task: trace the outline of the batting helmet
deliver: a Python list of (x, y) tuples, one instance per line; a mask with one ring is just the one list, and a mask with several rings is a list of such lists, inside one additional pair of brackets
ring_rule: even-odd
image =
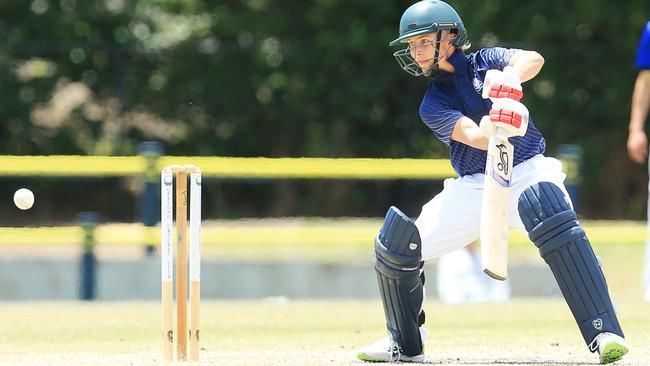
[(454, 43), (455, 47), (462, 47), (468, 44), (467, 33), (462, 21), (457, 12), (448, 4), (439, 0), (422, 0), (410, 6), (403, 14), (400, 21), (399, 32), (399, 37), (389, 43), (392, 46), (406, 42), (409, 38), (420, 35), (434, 32), (445, 29), (453, 29), (457, 31), (457, 36)]
[(449, 5), (443, 1), (435, 0), (422, 0), (410, 6), (403, 14), (400, 21), (399, 32), (399, 37), (389, 43), (392, 46), (402, 43), (407, 43), (410, 38), (431, 33), (437, 33), (437, 38), (435, 44), (434, 63), (430, 68), (423, 70), (413, 57), (408, 47), (393, 54), (403, 70), (415, 76), (425, 75), (430, 76), (436, 73), (439, 69), (441, 35), (440, 31), (447, 30), (456, 34), (453, 42), (453, 46), (465, 49), (469, 47), (469, 42), (467, 38), (467, 33), (462, 21), (456, 11)]

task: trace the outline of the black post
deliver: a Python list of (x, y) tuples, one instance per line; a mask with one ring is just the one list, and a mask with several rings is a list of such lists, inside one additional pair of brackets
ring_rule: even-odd
[(77, 220), (84, 232), (83, 243), (83, 249), (80, 264), (80, 292), (79, 296), (81, 300), (93, 300), (95, 297), (96, 273), (97, 261), (94, 253), (95, 239), (95, 231), (99, 218), (98, 214), (94, 212), (82, 212), (77, 216)]
[(578, 212), (580, 201), (579, 202), (580, 194), (580, 186), (582, 178), (581, 171), (583, 152), (582, 148), (578, 145), (572, 144), (565, 144), (558, 147), (557, 158), (563, 163), (563, 170), (567, 175), (565, 186), (573, 204), (574, 211)]
[(145, 161), (145, 169), (142, 176), (144, 181), (144, 187), (140, 199), (140, 219), (144, 227), (145, 255), (154, 255), (156, 246), (154, 237), (151, 233), (155, 228), (160, 219), (160, 205), (159, 207), (160, 192), (159, 181), (160, 177), (158, 161), (163, 152), (163, 146), (161, 142), (155, 141), (145, 141), (138, 144), (138, 154), (144, 157)]

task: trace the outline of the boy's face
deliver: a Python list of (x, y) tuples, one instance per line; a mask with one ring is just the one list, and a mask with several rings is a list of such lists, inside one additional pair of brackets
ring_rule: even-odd
[[(436, 44), (436, 33), (430, 33), (424, 35), (412, 38), (408, 42), (410, 54), (422, 70), (428, 70), (432, 68), (436, 62), (435, 58)], [(441, 39), (439, 48), (438, 61), (439, 62), (447, 58), (455, 47), (453, 44), (454, 34), (452, 34), (447, 30), (440, 30), (441, 34)]]

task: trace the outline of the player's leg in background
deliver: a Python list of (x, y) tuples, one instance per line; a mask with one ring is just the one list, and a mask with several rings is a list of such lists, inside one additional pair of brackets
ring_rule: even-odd
[[(646, 242), (645, 249), (645, 253), (644, 276), (643, 281), (644, 289), (644, 293), (645, 291), (644, 297), (646, 302), (650, 302), (650, 238)], [(649, 230), (650, 232), (650, 227)]]
[[(643, 277), (644, 297), (646, 301), (650, 302), (650, 178), (648, 184), (648, 189), (649, 197), (648, 195), (647, 216), (647, 223), (648, 229), (645, 247), (645, 256)], [(648, 170), (650, 175), (650, 158), (648, 161)]]
[(491, 278), (482, 271), (480, 256), (480, 246), (479, 241), (474, 241), (466, 247), (441, 256), (438, 261), (437, 274), (437, 282), (438, 296), (441, 301), (447, 303), (486, 302), (502, 302), (510, 300), (510, 281), (499, 281)]
[(518, 212), (531, 241), (539, 248), (540, 254), (552, 271), (586, 342), (592, 352), (599, 352), (602, 364), (619, 360), (628, 350), (623, 337), (623, 333), (611, 301), (604, 275), (584, 231), (579, 225), (576, 214), (571, 207), (569, 197), (556, 183), (540, 182), (527, 187), (519, 197)]

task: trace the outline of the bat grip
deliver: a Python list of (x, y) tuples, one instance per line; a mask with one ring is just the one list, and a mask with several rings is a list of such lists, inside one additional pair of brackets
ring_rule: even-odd
[(497, 127), (495, 131), (495, 139), (499, 140), (508, 141), (508, 137), (505, 129), (500, 127)]

